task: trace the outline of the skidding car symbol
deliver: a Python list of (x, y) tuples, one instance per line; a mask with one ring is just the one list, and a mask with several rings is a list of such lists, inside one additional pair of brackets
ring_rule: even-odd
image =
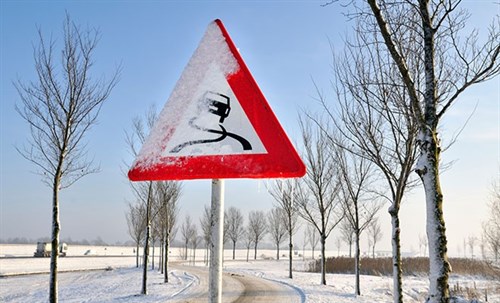
[(185, 142), (174, 147), (170, 152), (175, 153), (179, 152), (184, 148), (188, 146), (202, 144), (220, 142), (228, 137), (238, 141), (241, 145), (243, 150), (253, 150), (250, 142), (241, 136), (227, 131), (222, 124), (229, 115), (231, 109), (230, 106), (230, 98), (224, 94), (207, 91), (203, 96), (198, 106), (199, 112), (207, 111), (212, 114), (219, 116), (219, 122), (218, 127), (221, 129), (213, 129), (200, 126), (195, 123), (198, 117), (193, 117), (189, 122), (189, 126), (205, 132), (220, 135), (219, 137), (211, 139), (201, 139)]
[(230, 105), (230, 98), (227, 96), (220, 93), (210, 92), (212, 91), (207, 91), (203, 98), (205, 101), (205, 105), (208, 106), (208, 111), (220, 117), (219, 123), (223, 123), (225, 118), (227, 118), (231, 110)]

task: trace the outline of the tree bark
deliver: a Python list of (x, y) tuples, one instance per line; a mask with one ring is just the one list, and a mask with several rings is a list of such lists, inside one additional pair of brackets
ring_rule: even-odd
[(391, 217), (392, 229), (392, 234), (391, 241), (392, 247), (393, 253), (392, 251), (393, 283), (393, 299), (394, 303), (403, 303), (402, 278), (402, 265), (401, 258), (400, 235), (399, 208), (393, 205), (389, 210), (389, 213)]
[(292, 267), (293, 257), (293, 248), (292, 237), (292, 233), (289, 233), (289, 240), (290, 238), (289, 247), (289, 278), (292, 279), (293, 279)]
[(150, 219), (151, 213), (152, 185), (152, 181), (149, 181), (148, 190), (148, 195), (146, 203), (146, 221), (147, 223), (145, 239), (144, 252), (143, 277), (141, 294), (146, 295), (147, 293), (147, 268), (149, 253), (149, 243), (151, 231), (151, 217)]
[(139, 265), (139, 252), (140, 246), (138, 242), (136, 245), (136, 266), (138, 269)]
[(57, 277), (58, 265), (59, 243), (60, 224), (59, 213), (59, 203), (58, 196), (60, 184), (60, 173), (56, 173), (54, 180), (53, 187), (53, 201), (52, 224), (51, 254), (50, 267), (50, 275), (49, 298), (49, 303), (58, 303), (58, 288)]
[(161, 239), (160, 244), (159, 265), (160, 273), (163, 274), (164, 272), (163, 261), (164, 263), (164, 241), (165, 240)]
[(169, 252), (170, 236), (167, 232), (167, 234), (164, 245), (165, 245), (164, 252), (165, 250), (164, 267), (164, 283), (168, 283), (169, 282), (168, 275), (168, 268)]
[(438, 141), (435, 130), (428, 129), (422, 136), (424, 139), (420, 144), (422, 154), (419, 160), (417, 171), (422, 180), (426, 195), (427, 217), (427, 229), (430, 269), (429, 281), (430, 282), (428, 303), (448, 303), (450, 298), (448, 279), (451, 269), (447, 255), (447, 246), (446, 231), (442, 208), (443, 204), (443, 197), (439, 180), (439, 160), (440, 150)]
[(355, 232), (355, 293), (357, 296), (361, 295), (360, 288), (360, 238), (359, 240), (360, 233), (358, 228)]
[(256, 260), (257, 252), (257, 242), (254, 246), (254, 260)]
[[(147, 293), (147, 268), (149, 253), (149, 244), (150, 226), (149, 221), (146, 230), (146, 237), (144, 246), (143, 261), (143, 272), (142, 287), (141, 294), (146, 295)], [(149, 213), (147, 216), (149, 220)]]
[(233, 241), (233, 248), (232, 259), (235, 260), (235, 249), (236, 241)]
[(326, 243), (326, 237), (323, 235), (321, 235), (321, 240), (320, 238), (321, 246), (321, 283), (322, 285), (326, 285), (326, 259), (325, 255), (326, 247), (325, 249)]

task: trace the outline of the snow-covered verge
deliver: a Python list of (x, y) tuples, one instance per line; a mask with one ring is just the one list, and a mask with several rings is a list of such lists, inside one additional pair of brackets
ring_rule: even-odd
[[(108, 268), (113, 270), (86, 271), (63, 273), (59, 275), (60, 286), (59, 293), (61, 302), (163, 302), (178, 298), (190, 287), (196, 284), (198, 279), (195, 269), (192, 274), (187, 270), (179, 270), (175, 269), (170, 272), (170, 284), (163, 284), (163, 276), (156, 271), (148, 271), (148, 296), (140, 296), (142, 273), (142, 269), (135, 269), (135, 256), (115, 257), (104, 256), (84, 257), (79, 254), (84, 250), (77, 249), (79, 257), (60, 258), (61, 271), (98, 268), (103, 269)], [(319, 273), (309, 273), (302, 271), (307, 261), (294, 260), (294, 279), (288, 279), (288, 260), (284, 258), (280, 261), (263, 259), (247, 262), (243, 259), (232, 261), (227, 253), (223, 268), (226, 272), (256, 276), (292, 286), (297, 292), (297, 296), (302, 297), (302, 302), (312, 302), (317, 303), (330, 302), (341, 303), (350, 302), (363, 303), (392, 302), (392, 278), (387, 276), (361, 276), (361, 289), (362, 295), (356, 298), (354, 294), (354, 275), (327, 274), (327, 286), (319, 286), (320, 278)], [(0, 278), (0, 302), (46, 302), (48, 295), (48, 274), (38, 274)], [(488, 290), (488, 302), (500, 302), (500, 281), (494, 281), (477, 277), (452, 276), (450, 280), (450, 288), (461, 288), (464, 293), (476, 291), (484, 302), (484, 289)], [(9, 274), (47, 271), (49, 258), (0, 258), (0, 274)], [(404, 300), (409, 303), (424, 302), (428, 291), (428, 278), (424, 276), (403, 276)], [(204, 267), (203, 262), (197, 262), (197, 268)], [(203, 252), (198, 257), (203, 261)], [(265, 253), (271, 256), (271, 251)], [(103, 252), (95, 248), (98, 253)]]
[[(124, 303), (143, 302), (168, 302), (171, 298), (179, 295), (187, 288), (191, 286), (195, 278), (180, 271), (171, 271), (169, 276), (171, 281), (167, 284), (163, 284), (163, 276), (156, 272), (151, 271), (148, 276), (148, 295), (144, 296), (140, 294), (142, 279), (142, 268), (121, 268), (116, 270), (83, 272), (62, 273), (58, 275), (59, 283), (59, 302), (120, 302)], [(0, 279), (0, 302), (34, 302), (47, 302), (48, 296), (48, 275), (28, 275)]]

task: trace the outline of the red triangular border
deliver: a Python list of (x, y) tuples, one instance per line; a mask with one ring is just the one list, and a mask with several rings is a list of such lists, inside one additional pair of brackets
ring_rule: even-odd
[(193, 156), (165, 157), (161, 159), (160, 163), (152, 167), (144, 168), (136, 162), (127, 175), (131, 181), (159, 180), (219, 179), (236, 178), (281, 178), (300, 177), (305, 174), (305, 166), (277, 119), (234, 44), (220, 19), (214, 21), (220, 29), (231, 52), (241, 68), (226, 79), (267, 151), (267, 154), (252, 154), (209, 156)]

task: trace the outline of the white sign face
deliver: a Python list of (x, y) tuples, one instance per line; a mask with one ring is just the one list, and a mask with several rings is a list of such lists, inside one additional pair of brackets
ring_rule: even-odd
[(182, 111), (182, 117), (178, 117), (175, 130), (163, 149), (161, 156), (165, 157), (180, 156), (214, 155), (249, 154), (266, 154), (267, 152), (265, 148), (229, 85), (223, 73), (215, 63), (211, 63), (206, 72), (203, 79), (191, 96), (193, 100), (185, 100), (186, 109)]

